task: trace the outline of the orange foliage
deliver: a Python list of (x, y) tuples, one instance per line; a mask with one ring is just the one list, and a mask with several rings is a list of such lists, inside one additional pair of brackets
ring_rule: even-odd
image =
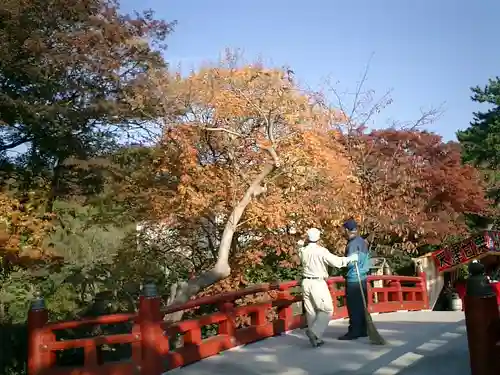
[(0, 256), (12, 259), (19, 257), (38, 258), (42, 256), (42, 243), (44, 239), (51, 227), (51, 223), (47, 217), (38, 215), (35, 209), (29, 202), (23, 203), (10, 197), (4, 193), (0, 192)]
[(362, 183), (362, 197), (363, 205), (358, 218), (363, 224), (366, 231), (375, 233), (379, 240), (399, 243), (407, 250), (413, 250), (416, 246), (426, 244), (438, 244), (451, 235), (464, 234), (467, 230), (464, 213), (484, 214), (488, 206), (483, 183), (478, 171), (472, 167), (461, 163), (460, 149), (453, 143), (443, 143), (440, 136), (426, 132), (388, 129), (375, 131), (358, 136), (357, 147), (353, 147), (353, 158), (357, 165), (357, 173)]
[[(194, 241), (193, 234), (208, 221), (214, 224), (217, 239), (231, 211), (241, 199), (252, 182), (268, 163), (276, 166), (264, 180), (265, 192), (252, 200), (239, 223), (234, 237), (230, 262), (232, 273), (230, 277), (218, 283), (215, 288), (232, 289), (245, 282), (244, 273), (249, 265), (258, 264), (271, 247), (277, 254), (291, 254), (282, 262), (284, 267), (296, 267), (295, 253), (297, 237), (286, 233), (286, 228), (294, 224), (301, 235), (309, 225), (321, 226), (325, 231), (325, 239), (334, 251), (341, 250), (343, 241), (336, 227), (356, 206), (359, 185), (353, 175), (353, 168), (334, 132), (329, 130), (332, 115), (313, 107), (311, 98), (300, 91), (291, 78), (283, 71), (276, 69), (266, 69), (259, 65), (249, 65), (237, 68), (222, 65), (203, 69), (185, 78), (165, 78), (164, 86), (177, 93), (176, 99), (169, 98), (169, 102), (182, 103), (182, 116), (166, 116), (164, 120), (168, 128), (164, 135), (156, 167), (171, 183), (154, 186), (150, 193), (154, 217), (164, 219), (166, 215), (183, 235)], [(161, 81), (156, 75), (156, 91), (161, 87)], [(209, 268), (211, 262), (205, 262), (204, 266)]]
[[(198, 262), (193, 271), (198, 273), (211, 268), (218, 256), (217, 250), (225, 224), (231, 221), (231, 212), (254, 185), (253, 197), (237, 224), (231, 247), (230, 267), (231, 275), (203, 292), (212, 293), (221, 289), (234, 289), (246, 284), (245, 274), (249, 267), (261, 264), (271, 253), (280, 268), (297, 267), (296, 244), (298, 237), (289, 230), (293, 226), (299, 235), (303, 235), (307, 227), (316, 226), (324, 230), (323, 241), (331, 251), (342, 254), (345, 242), (339, 228), (345, 218), (353, 216), (359, 221), (364, 232), (373, 233), (377, 241), (411, 252), (420, 244), (436, 242), (464, 230), (464, 212), (480, 213), (487, 205), (481, 183), (475, 170), (461, 165), (459, 152), (451, 145), (443, 144), (440, 138), (427, 133), (390, 130), (350, 135), (349, 142), (338, 130), (346, 118), (337, 111), (315, 105), (314, 98), (301, 91), (287, 72), (277, 69), (266, 69), (259, 64), (236, 67), (230, 59), (219, 65), (205, 68), (184, 78), (157, 71), (145, 80), (144, 93), (132, 100), (134, 105), (140, 107), (142, 97), (153, 96), (163, 98), (165, 130), (155, 165), (159, 183), (147, 191), (152, 209), (149, 217), (168, 222), (177, 230), (175, 246), (192, 249)], [(258, 189), (254, 187), (257, 176), (262, 176)]]

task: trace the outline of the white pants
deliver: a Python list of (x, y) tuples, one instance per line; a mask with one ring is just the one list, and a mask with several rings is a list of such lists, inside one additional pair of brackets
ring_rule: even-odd
[(327, 284), (325, 280), (303, 279), (302, 282), (303, 298), (308, 328), (315, 336), (321, 339), (328, 325), (333, 312), (333, 304), (331, 295)]

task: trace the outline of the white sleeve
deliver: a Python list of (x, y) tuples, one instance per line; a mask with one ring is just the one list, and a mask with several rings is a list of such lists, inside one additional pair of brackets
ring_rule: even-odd
[(340, 257), (330, 253), (325, 247), (323, 256), (325, 261), (329, 266), (339, 268), (345, 267), (347, 266), (349, 262), (349, 258), (345, 257)]

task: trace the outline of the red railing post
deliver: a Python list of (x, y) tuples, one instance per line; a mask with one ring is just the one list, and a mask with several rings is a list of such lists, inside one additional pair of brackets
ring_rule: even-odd
[(288, 302), (293, 299), (293, 298), (289, 290), (285, 289), (278, 292), (277, 300), (282, 302), (282, 305), (278, 309), (278, 321), (281, 323), (277, 329), (279, 331), (274, 333), (283, 333), (289, 330), (293, 319), (293, 312), (291, 303)]
[(466, 303), (465, 314), (471, 375), (495, 375), (499, 373), (495, 369), (495, 363), (497, 360), (495, 350), (497, 338), (496, 326), (499, 320), (499, 313), (496, 295), (492, 287), (487, 280), (484, 271), (484, 266), (479, 263), (473, 263), (469, 265), (469, 276), (467, 282), (467, 286), (465, 299)]
[(494, 339), (494, 333), (492, 330), (494, 324), (499, 318), (496, 296), (492, 294), (491, 296), (481, 297), (466, 295), (465, 299), (467, 307), (465, 310), (467, 332), (471, 371), (471, 375), (494, 375), (491, 367), (497, 359), (492, 355), (492, 351), (496, 343)]
[(329, 288), (332, 299), (333, 305), (333, 315), (332, 313), (331, 319), (337, 319), (338, 313), (338, 298), (337, 300), (338, 290), (337, 285), (333, 280), (330, 284), (329, 282)]
[(401, 280), (399, 279), (395, 281), (395, 282), (397, 290), (397, 299), (399, 304), (399, 308), (401, 311), (404, 307), (404, 295), (402, 289)]
[(165, 340), (161, 326), (162, 315), (160, 309), (161, 305), (161, 301), (154, 284), (148, 283), (143, 286), (143, 294), (140, 298), (139, 305), (138, 317), (141, 335), (141, 346), (142, 352), (140, 370), (140, 375), (161, 375), (164, 371), (162, 352), (162, 348)]
[(374, 304), (374, 299), (372, 291), (371, 283), (371, 279), (369, 278), (367, 278), (366, 283), (366, 300), (368, 312), (372, 313), (374, 309), (373, 309), (375, 302)]
[(32, 302), (28, 315), (28, 357), (27, 361), (28, 367), (28, 375), (41, 375), (43, 372), (48, 373), (49, 368), (53, 366), (55, 362), (55, 355), (49, 350), (47, 341), (48, 336), (45, 331), (44, 328), (48, 321), (48, 312), (45, 307), (45, 303), (43, 298), (40, 293), (36, 293), (35, 298)]
[(218, 304), (219, 311), (227, 315), (227, 319), (219, 324), (219, 335), (227, 335), (229, 341), (233, 346), (237, 344), (235, 335), (236, 329), (236, 323), (234, 319), (234, 312), (235, 308), (233, 302), (222, 302)]

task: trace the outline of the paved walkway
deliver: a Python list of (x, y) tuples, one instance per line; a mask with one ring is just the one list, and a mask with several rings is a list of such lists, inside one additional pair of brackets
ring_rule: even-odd
[(350, 342), (339, 341), (335, 338), (346, 332), (347, 321), (343, 320), (332, 322), (325, 336), (326, 345), (317, 349), (311, 348), (302, 330), (293, 331), (285, 335), (268, 339), (252, 344), (227, 351), (218, 356), (212, 357), (188, 366), (165, 373), (179, 375), (204, 375), (212, 373), (222, 375), (349, 375), (357, 374), (362, 375), (414, 375), (439, 374), (470, 375), (464, 316), (462, 312), (400, 312), (373, 316), (377, 328), (388, 342), (387, 346), (371, 346), (366, 338)]

